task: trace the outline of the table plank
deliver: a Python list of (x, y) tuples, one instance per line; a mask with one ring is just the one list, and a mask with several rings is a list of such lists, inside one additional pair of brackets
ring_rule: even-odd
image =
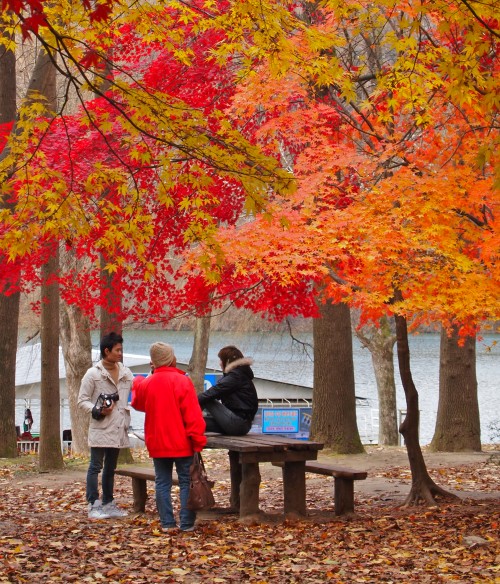
[(317, 451), (323, 449), (323, 444), (316, 442), (278, 436), (261, 435), (259, 434), (240, 436), (216, 435), (207, 435), (207, 448), (220, 448), (242, 452), (266, 452), (290, 450)]

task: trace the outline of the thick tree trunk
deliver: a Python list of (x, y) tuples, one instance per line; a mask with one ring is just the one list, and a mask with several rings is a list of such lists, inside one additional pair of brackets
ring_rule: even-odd
[(204, 388), (204, 379), (208, 355), (209, 342), (210, 338), (211, 320), (210, 316), (196, 318), (194, 339), (192, 355), (187, 369), (198, 393), (203, 392)]
[(349, 306), (342, 304), (332, 304), (328, 302), (320, 306), (321, 317), (313, 320), (314, 354), (314, 379), (311, 436), (314, 440), (324, 442), (325, 446), (339, 453), (360, 453), (364, 451), (357, 426), (351, 322)]
[(400, 431), (404, 438), (407, 449), (412, 478), (411, 490), (405, 502), (405, 506), (414, 505), (423, 502), (429, 505), (436, 505), (435, 496), (456, 497), (435, 484), (428, 473), (419, 441), (419, 405), (418, 394), (412, 378), (410, 364), (410, 354), (406, 319), (401, 316), (395, 315), (398, 358), (401, 379), (405, 394), (407, 407), (407, 414), (400, 427)]
[(377, 386), (379, 406), (379, 425), (378, 444), (383, 445), (390, 445), (395, 446), (399, 444), (396, 392), (394, 365), (394, 355), (393, 348), (396, 341), (396, 336), (391, 328), (388, 317), (383, 317), (380, 321), (380, 326), (365, 326), (360, 330), (356, 330), (355, 333), (360, 341), (370, 352)]
[(56, 279), (59, 271), (59, 256), (57, 243), (54, 248), (54, 253), (42, 268), (42, 277), (43, 281), (41, 293), (42, 299), (41, 328), (41, 399), (40, 432), (39, 467), (41, 472), (62, 468), (64, 465), (62, 456), (61, 439), (59, 368), (59, 285)]
[(88, 440), (89, 417), (76, 406), (82, 377), (92, 365), (92, 349), (89, 320), (77, 306), (63, 303), (61, 307), (61, 342), (66, 371), (66, 386), (69, 404), (72, 436), (72, 454), (82, 454), (87, 455), (89, 451)]
[[(0, 428), (0, 458), (13, 458), (18, 455), (15, 425), (15, 380), (20, 294), (12, 291), (10, 284), (7, 282), (0, 287)], [(0, 124), (14, 122), (16, 117), (16, 65), (15, 54), (11, 51), (7, 51), (0, 43)], [(0, 257), (1, 264), (6, 266), (7, 262)], [(2, 200), (0, 208), (6, 208)], [(12, 284), (17, 285), (17, 276)], [(7, 34), (0, 30), (3, 37)]]
[(441, 330), (440, 359), (439, 392), (439, 400), (435, 432), (429, 448), (434, 451), (456, 452), (469, 451), (481, 451), (480, 422), (477, 389), (476, 362), (476, 337), (466, 337), (461, 347), (458, 332), (455, 327), (449, 337), (445, 329)]

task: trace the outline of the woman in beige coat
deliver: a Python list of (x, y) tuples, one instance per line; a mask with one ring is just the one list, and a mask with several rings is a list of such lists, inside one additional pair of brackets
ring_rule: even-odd
[[(87, 475), (86, 496), (89, 506), (89, 519), (100, 519), (127, 515), (124, 511), (117, 507), (113, 499), (114, 483), (114, 476), (120, 449), (130, 447), (128, 432), (130, 424), (130, 411), (128, 399), (134, 377), (129, 369), (122, 364), (123, 348), (123, 337), (115, 333), (110, 333), (102, 338), (100, 346), (102, 360), (87, 371), (82, 380), (78, 400), (78, 406), (89, 414), (90, 422), (88, 438), (90, 449), (90, 462)], [(99, 497), (98, 478), (102, 469), (102, 503)]]

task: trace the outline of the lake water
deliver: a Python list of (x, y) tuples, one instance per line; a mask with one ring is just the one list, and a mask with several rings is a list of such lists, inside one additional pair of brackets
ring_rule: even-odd
[[(285, 333), (227, 333), (213, 332), (211, 335), (207, 367), (219, 368), (217, 353), (221, 347), (230, 344), (238, 346), (244, 355), (254, 358), (253, 370), (256, 376), (312, 387), (313, 383), (312, 334), (299, 334), (300, 340), (310, 345), (306, 349), (296, 343)], [(436, 334), (424, 334), (410, 337), (410, 356), (413, 378), (418, 391), (421, 416), (420, 437), (422, 445), (429, 444), (433, 436), (438, 404), (440, 335)], [(486, 336), (477, 343), (477, 363), (478, 395), (481, 423), (481, 433), (482, 443), (500, 442), (500, 437), (494, 437), (489, 425), (495, 422), (500, 423), (500, 334)], [(141, 355), (149, 355), (149, 345), (156, 341), (168, 342), (173, 345), (179, 362), (188, 362), (191, 356), (193, 337), (192, 332), (128, 330), (124, 332), (124, 352)], [(369, 399), (373, 408), (377, 408), (377, 388), (369, 351), (361, 346), (358, 340), (354, 338), (354, 354), (356, 395)], [(398, 409), (404, 410), (406, 406), (404, 393), (400, 380), (395, 356), (395, 368)], [(143, 419), (141, 413), (133, 412), (132, 424), (136, 428), (142, 428)], [(16, 424), (22, 424), (23, 406), (18, 404), (16, 411)], [(32, 403), (35, 431), (39, 423), (36, 406)], [(69, 428), (69, 413), (64, 411), (63, 428)], [(98, 342), (96, 335), (93, 339), (97, 348)]]

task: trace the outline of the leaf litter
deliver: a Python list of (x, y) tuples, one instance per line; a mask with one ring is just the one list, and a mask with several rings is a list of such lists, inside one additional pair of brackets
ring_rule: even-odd
[[(146, 514), (91, 522), (88, 518), (85, 491), (86, 464), (47, 476), (37, 473), (36, 456), (12, 461), (0, 461), (0, 582), (23, 583), (81, 582), (86, 583), (221, 583), (286, 584), (402, 582), (441, 583), (500, 583), (500, 499), (496, 490), (500, 482), (500, 465), (481, 463), (430, 470), (430, 474), (444, 487), (484, 494), (480, 499), (465, 498), (433, 509), (424, 506), (405, 509), (396, 506), (393, 500), (369, 493), (356, 493), (356, 515), (337, 518), (333, 512), (333, 485), (327, 477), (307, 481), (308, 518), (290, 521), (283, 517), (281, 478), (270, 465), (261, 465), (262, 481), (260, 496), (262, 515), (242, 522), (237, 516), (215, 511), (199, 514), (196, 532), (165, 534), (160, 529), (154, 499), (154, 485), (149, 482)], [(207, 452), (205, 463), (210, 476), (216, 480), (214, 494), (218, 506), (227, 507), (230, 488), (228, 464), (221, 453)], [(121, 507), (132, 509), (131, 479), (116, 476), (115, 497)], [(386, 468), (373, 474), (389, 479), (409, 480), (408, 468)], [(147, 454), (133, 452), (136, 460), (147, 460)], [(174, 486), (173, 501), (178, 506), (178, 491)]]

